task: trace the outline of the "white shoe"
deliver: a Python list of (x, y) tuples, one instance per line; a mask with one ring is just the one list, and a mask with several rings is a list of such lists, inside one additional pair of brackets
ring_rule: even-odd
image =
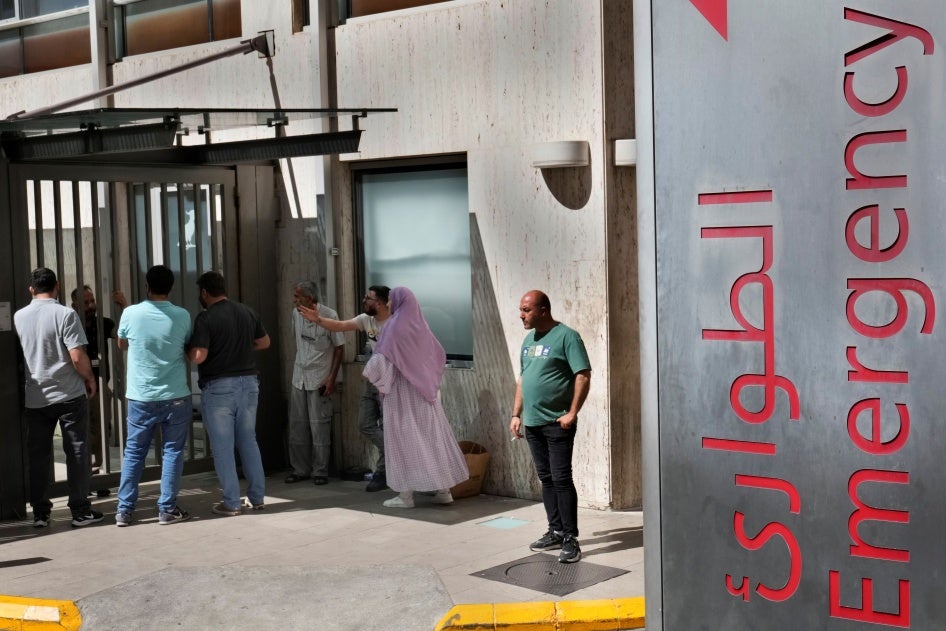
[(448, 505), (454, 502), (452, 495), (449, 490), (440, 490), (433, 496), (432, 501), (435, 504)]
[(383, 506), (394, 508), (413, 508), (414, 504), (412, 494), (408, 493), (409, 494), (399, 494), (398, 496), (383, 502)]

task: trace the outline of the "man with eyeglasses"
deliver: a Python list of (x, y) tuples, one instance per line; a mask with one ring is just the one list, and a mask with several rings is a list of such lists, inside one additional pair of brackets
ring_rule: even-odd
[[(288, 449), (292, 472), (284, 481), (290, 484), (312, 479), (315, 485), (328, 484), (328, 468), (330, 455), (333, 406), (332, 396), (335, 390), (337, 376), (344, 350), (344, 336), (303, 319), (297, 308), (293, 309), (292, 320), (296, 349), (290, 398)], [(309, 307), (328, 318), (337, 319), (337, 312), (319, 302), (317, 287), (312, 281), (301, 281), (293, 287), (293, 301), (296, 307)]]
[[(344, 321), (322, 317), (318, 309), (299, 305), (298, 310), (303, 318), (333, 332), (364, 331), (367, 335), (367, 354), (370, 355), (373, 351), (385, 321), (389, 318), (390, 312), (388, 303), (390, 288), (382, 285), (372, 285), (367, 291), (362, 304), (363, 312), (354, 318)], [(359, 429), (368, 440), (377, 447), (379, 454), (376, 468), (365, 491), (372, 492), (380, 491), (387, 488), (384, 451), (383, 423), (380, 398), (376, 387), (366, 380), (364, 389), (359, 405)]]

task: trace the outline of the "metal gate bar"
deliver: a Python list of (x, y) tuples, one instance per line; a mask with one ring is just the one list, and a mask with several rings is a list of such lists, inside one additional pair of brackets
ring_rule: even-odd
[[(224, 261), (227, 242), (237, 236), (234, 207), (235, 171), (228, 169), (166, 169), (140, 168), (105, 170), (92, 166), (14, 165), (12, 172), (18, 182), (13, 188), (13, 205), (28, 209), (32, 201), (32, 224), (37, 234), (28, 236), (29, 220), (14, 220), (14, 226), (25, 237), (14, 241), (14, 249), (20, 248), (16, 276), (17, 295), (25, 292), (25, 265), (45, 265), (57, 271), (64, 293), (71, 295), (73, 279), (82, 293), (88, 284), (102, 304), (96, 324), (100, 345), (101, 366), (108, 364), (116, 388), (115, 397), (100, 397), (100, 417), (114, 428), (118, 446), (124, 447), (124, 402), (120, 396), (124, 377), (124, 358), (104, 336), (104, 318), (107, 314), (120, 320), (120, 312), (107, 308), (114, 288), (125, 290), (133, 302), (142, 295), (143, 271), (163, 255), (163, 262), (173, 269), (172, 254), (179, 257), (180, 280), (178, 293), (181, 307), (196, 310), (196, 298), (189, 293), (191, 275), (214, 267), (237, 279), (237, 263)], [(189, 456), (184, 469), (191, 472), (210, 470), (212, 463), (206, 437), (201, 435), (198, 418), (190, 426)], [(114, 487), (118, 483), (109, 448), (113, 443), (106, 439), (102, 449), (104, 473), (97, 477), (92, 488)], [(183, 182), (192, 187), (194, 240), (188, 241), (188, 193)], [(70, 193), (75, 234), (70, 242), (65, 234)], [(159, 467), (149, 465), (143, 473), (143, 481), (160, 478)], [(66, 481), (53, 482), (49, 491), (56, 496), (66, 493)], [(84, 225), (86, 202), (91, 205), (91, 236)], [(177, 221), (178, 247), (173, 247), (171, 226)], [(67, 261), (67, 249), (75, 245), (75, 273), (72, 260)], [(130, 278), (123, 261), (126, 251), (130, 256)], [(158, 186), (162, 198), (156, 201), (150, 191)], [(155, 238), (162, 238), (163, 249), (156, 251)], [(76, 304), (84, 309), (84, 292)], [(104, 371), (100, 371), (100, 384), (106, 383)], [(43, 213), (50, 210), (50, 226)], [(195, 449), (195, 437), (203, 442)], [(142, 192), (136, 203), (135, 191)], [(208, 177), (201, 182), (202, 173)]]

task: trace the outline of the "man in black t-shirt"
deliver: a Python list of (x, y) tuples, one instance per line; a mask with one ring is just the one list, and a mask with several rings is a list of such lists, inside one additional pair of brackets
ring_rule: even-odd
[[(96, 395), (89, 399), (89, 424), (88, 435), (90, 462), (93, 474), (99, 473), (99, 468), (104, 465), (102, 444), (103, 422), (100, 405), (100, 398), (104, 398), (107, 410), (111, 403), (111, 391), (108, 386), (110, 375), (107, 340), (114, 337), (115, 323), (111, 318), (103, 317), (102, 330), (105, 341), (100, 352), (97, 321), (97, 305), (93, 289), (86, 284), (80, 300), (80, 291), (77, 287), (71, 293), (72, 307), (80, 316), (88, 342), (86, 349), (96, 380), (101, 376), (100, 387)], [(128, 304), (123, 292), (117, 290), (112, 293), (112, 301), (123, 310)], [(111, 434), (110, 417), (106, 416), (104, 426), (105, 440), (109, 439)], [(96, 493), (101, 497), (109, 495), (108, 489), (99, 489)]]
[(234, 455), (234, 448), (239, 451), (243, 473), (247, 481), (247, 497), (254, 510), (264, 509), (265, 477), (255, 431), (259, 389), (259, 382), (254, 353), (269, 347), (270, 339), (256, 313), (241, 303), (227, 299), (223, 275), (212, 270), (203, 274), (197, 281), (201, 303), (205, 308), (195, 320), (188, 353), (190, 361), (198, 365), (198, 382), (202, 392), (201, 401), (203, 423), (209, 435), (217, 475), (222, 488), (222, 500), (212, 507), (215, 514), (230, 516), (240, 515), (242, 509), (240, 486)]

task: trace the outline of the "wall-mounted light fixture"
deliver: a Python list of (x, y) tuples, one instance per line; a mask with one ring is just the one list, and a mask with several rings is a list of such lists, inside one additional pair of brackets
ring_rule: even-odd
[(614, 161), (616, 166), (635, 166), (637, 163), (637, 143), (636, 139), (617, 139), (614, 144)]
[(532, 167), (539, 168), (583, 167), (590, 164), (590, 149), (588, 141), (556, 141), (536, 144), (532, 148)]

